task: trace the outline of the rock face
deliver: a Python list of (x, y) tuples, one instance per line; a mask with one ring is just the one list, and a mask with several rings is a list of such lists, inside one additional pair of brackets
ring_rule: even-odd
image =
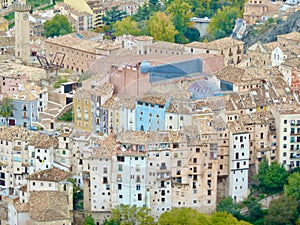
[(241, 40), (245, 42), (245, 44), (246, 48), (252, 45), (258, 41), (260, 41), (264, 43), (272, 42), (277, 40), (277, 35), (286, 34), (291, 32), (294, 31), (300, 32), (300, 11), (297, 11), (297, 12), (289, 16), (286, 21), (284, 21), (280, 23), (275, 26), (265, 27), (260, 30), (256, 29), (254, 29), (254, 26), (249, 26), (249, 27), (244, 34)]

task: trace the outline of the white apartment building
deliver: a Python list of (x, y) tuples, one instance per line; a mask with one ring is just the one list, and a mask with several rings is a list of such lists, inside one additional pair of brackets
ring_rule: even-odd
[(230, 140), (229, 158), (230, 162), (229, 163), (230, 167), (229, 178), (229, 196), (231, 196), (235, 202), (240, 202), (246, 199), (248, 195), (248, 181), (249, 159), (249, 140), (250, 138), (249, 133), (243, 132), (234, 132), (230, 134)]

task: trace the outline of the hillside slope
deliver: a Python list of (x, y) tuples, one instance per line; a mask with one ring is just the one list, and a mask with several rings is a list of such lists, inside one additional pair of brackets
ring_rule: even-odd
[(284, 21), (274, 26), (275, 25), (265, 26), (267, 25), (262, 25), (258, 27), (256, 26), (249, 26), (245, 32), (241, 40), (245, 42), (246, 47), (250, 46), (258, 41), (262, 41), (260, 42), (265, 43), (276, 41), (276, 36), (278, 35), (290, 33), (290, 32), (295, 31), (300, 32), (300, 11), (297, 12), (291, 15)]

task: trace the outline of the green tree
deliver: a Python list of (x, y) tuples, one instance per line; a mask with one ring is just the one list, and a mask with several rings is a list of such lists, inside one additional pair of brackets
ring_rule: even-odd
[(250, 223), (243, 221), (239, 221), (232, 215), (226, 212), (215, 212), (211, 217), (211, 223), (215, 225), (247, 225), (251, 225)]
[(118, 6), (113, 6), (111, 10), (107, 10), (105, 13), (105, 16), (103, 18), (104, 24), (109, 26), (116, 22), (117, 21), (122, 20), (127, 15), (126, 11), (120, 10), (119, 11)]
[(211, 36), (213, 39), (217, 39), (222, 38), (228, 36), (232, 33), (235, 23), (235, 21), (238, 17), (241, 18), (242, 14), (242, 12), (238, 7), (225, 6), (221, 8), (223, 9), (218, 9), (217, 12), (212, 18), (208, 26), (208, 31)]
[(264, 193), (268, 194), (272, 194), (277, 193), (282, 191), (285, 184), (287, 183), (288, 173), (285, 169), (283, 165), (280, 165), (276, 162), (272, 162), (271, 166), (267, 166), (267, 161), (264, 160), (260, 163), (257, 177), (259, 182), (259, 187)]
[(87, 215), (89, 216), (85, 217), (84, 225), (95, 225), (94, 219), (93, 219), (91, 215)]
[(285, 195), (294, 197), (295, 198), (299, 201), (300, 201), (300, 173), (298, 172), (293, 172), (288, 178), (288, 184), (284, 185), (284, 191)]
[(298, 217), (297, 207), (298, 205), (296, 199), (288, 196), (282, 196), (278, 199), (273, 199), (270, 204), (269, 208), (268, 213), (265, 217), (265, 225), (294, 225)]
[(154, 39), (155, 40), (160, 40), (164, 41), (173, 42), (175, 41), (174, 36), (176, 33), (177, 35), (177, 31), (175, 27), (172, 22), (171, 18), (164, 13), (162, 12), (157, 12), (152, 16), (151, 16), (148, 23), (149, 33)]
[(0, 115), (6, 119), (6, 125), (8, 125), (8, 118), (12, 115), (13, 111), (13, 107), (12, 100), (8, 98), (3, 98), (0, 102)]
[(184, 36), (186, 32), (188, 27), (192, 27), (193, 23), (189, 21), (194, 15), (192, 11), (191, 10), (192, 7), (186, 2), (182, 0), (172, 0), (166, 10), (169, 15), (171, 15), (172, 20), (175, 27), (178, 32), (175, 36), (175, 39), (177, 43), (186, 43), (190, 40)]
[(70, 23), (66, 17), (58, 14), (54, 16), (52, 20), (49, 20), (44, 23), (43, 27), (45, 31), (45, 36), (47, 37), (51, 37), (63, 35), (67, 34), (72, 32), (72, 28)]
[(198, 29), (192, 27), (188, 27), (185, 32), (184, 34), (187, 39), (189, 39), (189, 42), (199, 41), (200, 35), (200, 33)]
[(261, 207), (261, 204), (259, 203), (255, 200), (251, 201), (247, 206), (248, 210), (247, 214), (247, 218), (250, 222), (254, 223), (254, 222), (259, 220), (263, 218), (264, 216), (264, 214)]
[(70, 178), (67, 180), (73, 184), (73, 206), (74, 210), (76, 210), (83, 209), (83, 192), (76, 184), (76, 183), (75, 179), (71, 178)]
[(115, 220), (111, 219), (109, 220), (105, 220), (103, 224), (104, 225), (120, 225), (120, 221), (119, 220)]
[(122, 225), (155, 225), (154, 218), (149, 215), (150, 211), (148, 208), (144, 207), (137, 207), (136, 205), (132, 206), (122, 204), (115, 209), (112, 210), (111, 218), (107, 222), (107, 224), (113, 224), (118, 222)]
[(218, 202), (216, 210), (218, 211), (216, 212), (226, 212), (233, 215), (233, 216), (238, 217), (240, 216), (240, 212), (238, 210), (238, 206), (235, 202), (234, 204), (232, 197), (229, 196), (222, 199)]
[(140, 35), (141, 31), (138, 27), (138, 26), (137, 22), (134, 21), (130, 18), (132, 17), (125, 17), (127, 18), (123, 18), (121, 21), (117, 21), (113, 26), (114, 30), (115, 28), (115, 33), (113, 33), (117, 36), (120, 36), (124, 34), (130, 34), (135, 36)]
[(174, 208), (170, 211), (164, 213), (160, 216), (158, 221), (159, 225), (211, 225), (210, 218), (209, 216), (199, 213), (197, 210), (189, 208)]

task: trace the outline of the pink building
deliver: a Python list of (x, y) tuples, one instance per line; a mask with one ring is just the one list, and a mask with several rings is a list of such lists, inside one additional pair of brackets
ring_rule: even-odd
[(11, 95), (17, 93), (19, 90), (19, 85), (25, 82), (27, 78), (28, 77), (24, 74), (18, 74), (14, 73), (16, 74), (8, 74), (10, 75), (4, 74), (0, 75), (0, 93), (3, 95)]

